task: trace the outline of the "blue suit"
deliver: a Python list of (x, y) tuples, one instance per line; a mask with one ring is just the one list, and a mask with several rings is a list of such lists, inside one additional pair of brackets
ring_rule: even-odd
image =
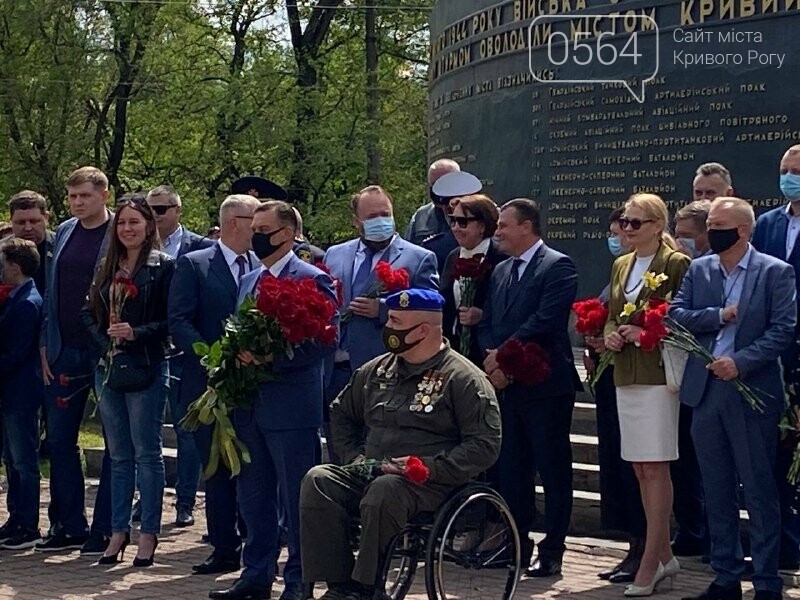
[[(788, 568), (795, 568), (800, 561), (800, 518), (795, 512), (796, 496), (795, 487), (789, 484), (786, 478), (793, 453), (790, 449), (779, 447), (775, 470), (775, 475), (780, 495), (782, 536), (781, 540), (780, 563)], [(800, 244), (796, 243), (790, 256), (786, 257), (786, 242), (790, 217), (786, 212), (786, 204), (764, 213), (758, 218), (751, 242), (756, 250), (785, 261), (794, 268), (796, 290), (800, 293)], [(795, 334), (796, 343), (789, 345), (781, 356), (784, 381), (791, 386), (800, 383), (800, 346), (800, 330), (796, 329)], [(793, 404), (800, 404), (800, 399), (790, 392), (789, 401)]]
[(176, 258), (179, 258), (186, 254), (211, 247), (215, 245), (215, 240), (197, 234), (184, 227), (183, 228), (180, 245)]
[[(193, 343), (200, 342), (211, 344), (222, 336), (224, 320), (235, 311), (238, 291), (236, 282), (218, 243), (208, 248), (189, 253), (178, 259), (171, 283), (168, 306), (169, 330), (174, 344), (182, 353), (182, 377), (178, 392), (177, 410), (173, 412), (174, 420), (179, 422), (187, 407), (205, 391), (207, 380), (206, 373), (193, 349)], [(216, 552), (222, 557), (236, 555), (241, 542), (236, 528), (237, 512), (236, 483), (221, 464), (216, 474), (205, 482), (207, 523), (210, 541)], [(193, 437), (201, 463), (206, 466), (210, 453), (212, 427), (204, 426), (195, 432)], [(252, 251), (249, 255), (250, 270), (261, 265)]]
[[(265, 587), (271, 585), (279, 550), (278, 499), (285, 509), (285, 524), (288, 530), (288, 545), (289, 555), (283, 574), (286, 584), (302, 583), (299, 532), (299, 497), (301, 481), (307, 471), (318, 463), (319, 451), (318, 430), (322, 423), (323, 365), (324, 359), (335, 351), (335, 345), (325, 346), (316, 343), (306, 342), (295, 348), (294, 358), (276, 357), (271, 370), (277, 376), (275, 380), (262, 384), (250, 410), (236, 410), (233, 422), (238, 436), (249, 450), (253, 462), (243, 464), (238, 483), (239, 506), (247, 528), (247, 538), (242, 556), (244, 568), (241, 578)], [(314, 279), (319, 289), (336, 302), (336, 295), (331, 278), (321, 270), (303, 261), (293, 253), (278, 278)], [(250, 294), (254, 293), (259, 280), (267, 271), (262, 267), (243, 277), (240, 287), (238, 305)]]
[(478, 341), (482, 352), (498, 348), (510, 338), (536, 342), (548, 353), (552, 375), (541, 384), (531, 387), (512, 382), (499, 396), (503, 422), (503, 439), (500, 456), (495, 466), (498, 486), (518, 524), (523, 542), (523, 562), (529, 562), (533, 548), (526, 535), (533, 525), (534, 509), (534, 480), (537, 470), (541, 477), (545, 493), (545, 538), (539, 545), (539, 558), (560, 561), (565, 549), (564, 541), (570, 523), (572, 504), (572, 457), (569, 435), (576, 390), (580, 388), (580, 381), (575, 368), (568, 331), (570, 312), (577, 290), (577, 271), (569, 257), (543, 245), (536, 251), (517, 284), (510, 284), (513, 259), (509, 258), (495, 267), (490, 280), (490, 291), (483, 308), (483, 318), (478, 327)]
[(4, 455), (9, 484), (7, 499), (10, 520), (30, 530), (38, 530), (40, 489), (39, 484), (38, 446), (39, 438), (38, 411), (41, 405), (44, 391), (40, 371), (38, 344), (42, 300), (31, 278), (16, 290), (15, 294), (9, 299), (0, 319), (0, 403), (5, 440)]
[[(342, 324), (342, 348), (350, 354), (350, 366), (354, 370), (386, 351), (382, 341), (381, 331), (387, 319), (388, 312), (382, 300), (379, 318), (373, 319), (355, 316), (348, 322)], [(383, 254), (382, 259), (390, 263), (393, 269), (405, 268), (409, 272), (410, 287), (434, 290), (439, 290), (439, 279), (436, 264), (436, 256), (431, 252), (395, 236)], [(332, 276), (341, 282), (343, 294), (343, 308), (348, 307), (353, 297), (354, 264), (359, 244), (359, 238), (328, 248), (324, 258), (324, 263), (330, 270)], [(367, 289), (371, 288), (376, 278), (373, 270)]]
[[(740, 582), (745, 568), (738, 527), (737, 478), (744, 486), (746, 503), (750, 518), (751, 553), (755, 572), (753, 580), (755, 589), (779, 592), (783, 584), (778, 572), (780, 536), (780, 511), (773, 469), (779, 432), (777, 427), (783, 406), (784, 395), (778, 359), (794, 339), (796, 317), (794, 272), (784, 262), (753, 250), (746, 268), (738, 308), (732, 357), (743, 381), (761, 392), (766, 406), (764, 414), (751, 409), (731, 384), (711, 377), (702, 360), (693, 356), (689, 357), (680, 394), (680, 401), (693, 408), (692, 433), (702, 473), (711, 538), (711, 563), (717, 575), (716, 583), (726, 585)], [(670, 316), (690, 330), (704, 347), (713, 352), (721, 328), (720, 314), (724, 301), (724, 278), (718, 255), (694, 259), (670, 308)]]
[[(54, 380), (45, 389), (45, 406), (48, 446), (51, 459), (50, 501), (49, 514), (52, 525), (62, 525), (68, 535), (81, 537), (86, 531), (84, 480), (77, 443), (77, 439), (96, 365), (96, 356), (91, 348), (75, 348), (63, 347), (59, 319), (59, 261), (77, 226), (79, 220), (73, 217), (61, 224), (56, 230), (52, 260), (47, 263), (46, 271), (47, 287), (43, 300), (42, 319), (39, 346), (44, 347)], [(92, 533), (111, 535), (110, 459), (107, 450), (104, 455), (92, 526)], [(114, 212), (108, 211), (108, 221), (104, 226), (106, 231), (95, 261), (96, 268), (105, 255), (113, 233)], [(62, 386), (59, 381), (61, 374), (71, 377), (68, 385)]]

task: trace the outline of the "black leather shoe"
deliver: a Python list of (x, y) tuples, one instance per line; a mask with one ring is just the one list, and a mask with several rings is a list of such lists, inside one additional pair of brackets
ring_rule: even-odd
[(542, 558), (540, 557), (526, 570), (525, 575), (534, 578), (540, 578), (556, 576), (561, 574), (562, 570), (562, 566), (561, 559), (554, 559)]
[(611, 576), (608, 580), (609, 582), (614, 584), (633, 583), (636, 576), (636, 572), (629, 572), (625, 570), (620, 570), (615, 574)]
[(283, 591), (278, 600), (307, 600), (313, 597), (311, 590), (311, 586), (307, 584), (298, 583), (286, 584), (284, 591)]
[(782, 600), (782, 595), (780, 592), (776, 592), (763, 590), (756, 590), (755, 593), (754, 600)]
[(621, 571), (622, 562), (611, 569), (598, 573), (598, 577), (602, 580), (608, 580), (615, 575)]
[(240, 562), (238, 556), (224, 556), (213, 553), (202, 563), (192, 566), (192, 572), (203, 575), (225, 573), (238, 571), (240, 568)]
[(727, 586), (723, 586), (713, 583), (707, 588), (707, 589), (698, 595), (681, 598), (684, 600), (741, 600), (742, 598), (741, 584), (735, 584)]
[(177, 513), (175, 523), (175, 527), (186, 527), (194, 525), (195, 521), (192, 512), (192, 510), (184, 507), (177, 507)]
[(271, 586), (263, 586), (239, 579), (229, 588), (225, 590), (218, 590), (209, 592), (209, 598), (220, 600), (269, 600), (271, 595)]

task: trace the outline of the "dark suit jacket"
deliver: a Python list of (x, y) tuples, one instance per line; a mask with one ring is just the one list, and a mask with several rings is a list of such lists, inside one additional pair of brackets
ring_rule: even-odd
[(215, 244), (215, 240), (197, 234), (192, 232), (185, 227), (183, 227), (183, 232), (178, 253), (176, 258), (179, 258), (188, 253), (211, 247)]
[(36, 410), (42, 402), (44, 388), (39, 371), (41, 363), (39, 359), (38, 342), (41, 320), (42, 299), (32, 279), (21, 287), (13, 297), (9, 299), (0, 319), (0, 399), (4, 411), (25, 409)]
[[(765, 393), (762, 397), (769, 413), (776, 414), (784, 408), (784, 390), (778, 358), (793, 343), (796, 318), (795, 285), (793, 270), (784, 262), (754, 250), (751, 255), (738, 305), (733, 359), (744, 382)], [(718, 255), (696, 258), (691, 264), (678, 293), (670, 305), (670, 316), (692, 332), (700, 344), (712, 352), (721, 327), (720, 318), (723, 296), (723, 279)], [(695, 356), (689, 356), (683, 380), (687, 384), (681, 386), (680, 401), (690, 406), (698, 406), (703, 398), (709, 373), (704, 362)]]
[[(313, 342), (305, 342), (294, 348), (294, 358), (277, 357), (271, 367), (277, 378), (260, 386), (258, 396), (254, 403), (254, 409), (270, 411), (269, 429), (274, 430), (285, 430), (314, 428), (322, 426), (323, 382), (323, 364), (326, 358), (334, 353), (339, 339), (332, 345), (328, 346)], [(305, 262), (293, 254), (278, 278), (314, 279), (319, 289), (336, 304), (337, 297), (331, 277), (316, 267)], [(266, 270), (263, 266), (247, 274), (242, 280), (237, 303), (238, 307), (249, 294), (253, 294), (262, 274)], [(338, 310), (332, 322), (338, 326)]]
[[(440, 291), (445, 300), (443, 311), (443, 324), (445, 336), (450, 340), (452, 347), (458, 351), (460, 347), (460, 334), (461, 327), (459, 324), (454, 334), (454, 328), (458, 323), (458, 308), (455, 303), (454, 290), (455, 279), (453, 273), (455, 262), (459, 257), (460, 248), (456, 248), (447, 257), (441, 277)], [(498, 250), (494, 240), (490, 245), (484, 260), (492, 266), (492, 271), (486, 274), (482, 280), (478, 281), (474, 303), (474, 307), (483, 308), (490, 288), (491, 274), (495, 267), (509, 257)], [(482, 365), (483, 357), (478, 343), (477, 326), (472, 329), (471, 348), (468, 358), (478, 366)]]
[[(183, 354), (183, 370), (178, 401), (189, 403), (198, 398), (206, 389), (206, 373), (193, 349), (193, 344), (200, 341), (210, 345), (222, 336), (224, 320), (236, 310), (237, 284), (217, 243), (208, 248), (187, 254), (178, 259), (170, 288), (168, 304), (168, 324), (173, 343)], [(251, 270), (261, 265), (252, 252), (249, 257)]]
[(568, 256), (542, 245), (527, 267), (520, 281), (509, 291), (510, 273), (514, 259), (509, 258), (496, 267), (491, 278), (491, 290), (484, 306), (484, 318), (478, 326), (478, 335), (481, 352), (499, 348), (507, 339), (514, 338), (524, 342), (536, 342), (548, 353), (551, 367), (551, 376), (541, 384), (529, 388), (513, 382), (506, 390), (506, 395), (523, 395), (538, 398), (546, 398), (571, 394), (581, 387), (580, 380), (575, 367), (568, 330), (571, 307), (577, 293), (577, 272), (574, 264)]

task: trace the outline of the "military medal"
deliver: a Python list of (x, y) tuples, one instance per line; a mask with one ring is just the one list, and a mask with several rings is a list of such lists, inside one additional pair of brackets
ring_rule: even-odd
[(424, 412), (427, 413), (431, 413), (433, 410), (433, 405), (429, 404), (424, 407)]

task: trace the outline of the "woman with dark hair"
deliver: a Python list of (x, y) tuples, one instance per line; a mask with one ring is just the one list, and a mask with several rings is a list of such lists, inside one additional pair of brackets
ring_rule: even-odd
[(134, 566), (152, 566), (162, 514), (162, 500), (165, 476), (161, 433), (170, 377), (164, 355), (168, 336), (167, 319), (167, 296), (175, 262), (168, 255), (159, 251), (160, 243), (153, 213), (146, 203), (128, 199), (118, 203), (113, 226), (115, 235), (93, 281), (82, 315), (100, 354), (100, 361), (95, 374), (95, 387), (112, 463), (112, 537), (100, 564), (119, 563), (130, 538), (131, 507), (135, 484), (138, 480), (142, 513), (140, 534)]
[[(482, 310), (488, 291), (491, 272), (497, 264), (509, 257), (499, 251), (492, 239), (497, 227), (499, 212), (494, 200), (484, 195), (473, 195), (453, 199), (450, 204), (453, 212), (448, 217), (452, 232), (459, 245), (446, 258), (440, 283), (440, 290), (445, 300), (443, 311), (443, 322), (444, 332), (454, 349), (458, 351), (460, 347), (460, 339), (465, 327), (473, 327), (479, 323), (482, 317)], [(462, 306), (462, 284), (454, 271), (457, 259), (467, 259), (482, 255), (482, 262), (487, 265), (487, 270), (478, 281), (473, 306), (469, 307)], [(478, 366), (483, 365), (483, 358), (478, 347), (477, 336), (473, 331), (468, 358)]]

